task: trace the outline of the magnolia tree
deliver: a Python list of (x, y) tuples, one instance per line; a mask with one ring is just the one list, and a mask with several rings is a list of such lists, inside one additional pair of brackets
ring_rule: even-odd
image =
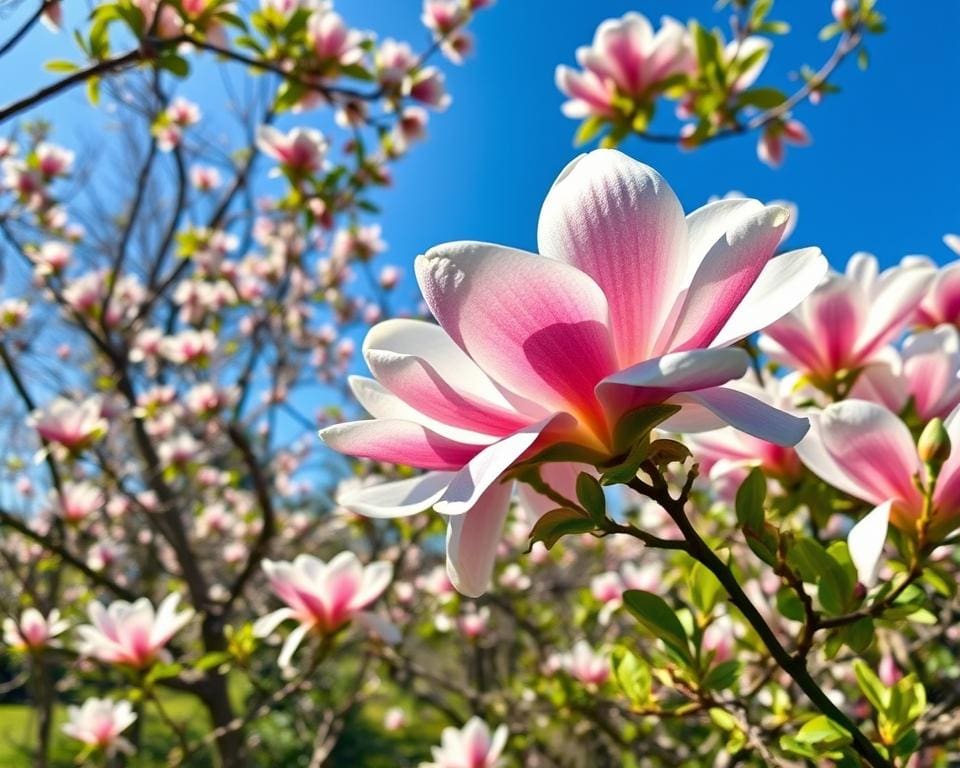
[[(950, 766), (959, 742), (955, 531), (960, 525), (960, 365), (960, 272), (914, 256), (885, 272), (865, 253), (834, 274), (817, 247), (788, 250), (790, 208), (727, 196), (686, 214), (663, 176), (611, 147), (632, 134), (689, 147), (753, 132), (766, 163), (808, 137), (791, 112), (837, 91), (832, 75), (884, 23), (870, 0), (835, 2), (823, 38), (839, 37), (834, 55), (790, 96), (759, 81), (774, 38), (789, 31), (765, 0), (729, 2), (731, 41), (693, 21), (652, 23), (637, 13), (601, 23), (592, 46), (576, 52), (582, 71), (556, 70), (582, 142), (602, 135), (602, 148), (569, 162), (546, 195), (537, 229), (539, 255), (470, 240), (436, 246), (411, 263), (429, 315), (407, 306), (396, 290), (407, 254), (386, 263), (375, 201), (394, 164), (425, 136), (429, 113), (449, 106), (440, 60), (459, 65), (473, 46), (469, 25), (490, 0), (426, 0), (420, 48), (353, 28), (327, 3), (266, 2), (256, 9), (214, 1), (102, 2), (48, 65), (53, 81), (2, 108), (4, 298), (0, 311), (6, 453), (2, 468), (0, 752), (11, 765), (555, 766), (734, 765)], [(30, 112), (77, 86), (86, 86), (92, 119), (113, 125), (112, 146), (60, 147), (53, 127)], [(43, 2), (0, 47), (0, 56), (27, 42), (40, 21), (56, 31), (65, 24), (59, 2)], [(650, 132), (655, 107), (670, 98), (679, 103), (677, 136)], [(197, 81), (222, 83), (222, 104), (186, 96)]]

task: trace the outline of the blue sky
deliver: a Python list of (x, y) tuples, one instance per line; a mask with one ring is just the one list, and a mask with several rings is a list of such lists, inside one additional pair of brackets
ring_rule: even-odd
[[(760, 199), (787, 198), (799, 204), (800, 219), (791, 245), (820, 245), (836, 266), (858, 249), (874, 251), (885, 265), (909, 253), (926, 253), (943, 262), (951, 257), (939, 238), (960, 228), (960, 146), (955, 139), (960, 110), (956, 89), (960, 66), (955, 55), (955, 31), (960, 23), (960, 3), (938, 3), (921, 13), (881, 0), (879, 7), (888, 15), (889, 33), (869, 41), (872, 63), (867, 73), (847, 61), (837, 79), (844, 92), (816, 107), (804, 104), (795, 114), (811, 128), (815, 145), (790, 152), (784, 168), (772, 171), (756, 161), (754, 136), (721, 142), (691, 153), (630, 139), (622, 149), (662, 171), (688, 210), (733, 188)], [(474, 25), (479, 50), (462, 68), (445, 65), (454, 102), (450, 110), (431, 121), (429, 141), (395, 167), (395, 187), (382, 194), (384, 235), (390, 246), (389, 259), (409, 268), (414, 256), (434, 244), (453, 239), (481, 239), (534, 249), (538, 208), (554, 176), (576, 152), (571, 143), (576, 123), (563, 117), (552, 74), (558, 62), (572, 64), (575, 47), (589, 41), (598, 22), (634, 9), (655, 19), (668, 10), (675, 17), (726, 26), (726, 14), (714, 12), (709, 0), (614, 1), (499, 0), (493, 9), (479, 14)], [(818, 67), (832, 49), (815, 35), (829, 17), (828, 1), (781, 2), (773, 14), (792, 23), (793, 33), (778, 40), (762, 82), (788, 88), (790, 75), (803, 63)], [(426, 37), (419, 21), (420, 0), (339, 0), (337, 8), (352, 25), (418, 42)], [(36, 83), (52, 77), (39, 72), (39, 60), (68, 57), (74, 53), (70, 39), (37, 28), (5, 64), (4, 72), (36, 73)], [(58, 121), (57, 139), (67, 142), (100, 129), (78, 91), (42, 111)], [(189, 86), (188, 93), (214, 103), (223, 98), (219, 78), (209, 77)], [(0, 102), (23, 94), (24, 77), (0, 79)], [(1, 23), (8, 29), (33, 6), (24, 2)], [(66, 3), (74, 20), (82, 11)]]

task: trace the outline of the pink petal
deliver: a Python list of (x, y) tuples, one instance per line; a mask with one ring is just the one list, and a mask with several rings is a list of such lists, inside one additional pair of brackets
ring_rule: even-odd
[(482, 450), (484, 446), (460, 443), (440, 435), (418, 424), (396, 419), (375, 419), (363, 421), (348, 422), (328, 427), (320, 432), (321, 439), (334, 450), (351, 456), (396, 464), (403, 464), (423, 469), (450, 470), (460, 469)]
[(458, 591), (469, 597), (477, 597), (483, 594), (489, 586), (504, 522), (507, 515), (513, 483), (495, 483), (487, 489), (466, 514), (449, 517), (446, 542), (447, 556), (447, 570), (451, 581)]
[(726, 231), (711, 248), (704, 258), (690, 285), (674, 333), (672, 349), (681, 350), (709, 346), (751, 288), (778, 246), (789, 217), (787, 209), (779, 207), (766, 207), (757, 212), (731, 220)]
[(880, 347), (902, 332), (904, 327), (915, 311), (935, 276), (934, 270), (920, 266), (896, 267), (882, 274), (879, 281), (879, 289), (871, 298), (871, 305), (867, 321), (858, 341), (856, 352), (860, 359), (865, 359)]
[(553, 411), (570, 410), (587, 415), (588, 419), (600, 417), (592, 391), (597, 382), (616, 368), (607, 323), (607, 304), (602, 292), (588, 276), (569, 266), (513, 249), (481, 243), (463, 242), (438, 246), (416, 260), (416, 272), (425, 300), (444, 329), (490, 377), (506, 388)]
[(572, 161), (559, 176), (544, 202), (538, 227), (538, 244), (542, 255), (571, 264), (591, 276), (603, 290), (610, 308), (610, 324), (621, 368), (650, 357), (653, 345), (680, 289), (687, 259), (686, 224), (680, 204), (669, 185), (656, 171), (615, 150), (597, 150)]
[(749, 395), (733, 389), (722, 387), (716, 387), (695, 392), (688, 392), (677, 396), (669, 401), (683, 403), (692, 402), (701, 405), (719, 417), (723, 422), (759, 439), (782, 446), (794, 446), (803, 438), (809, 427), (808, 418), (791, 415)]
[(919, 505), (920, 496), (913, 482), (913, 476), (922, 470), (915, 446), (909, 431), (900, 419), (884, 407), (864, 401), (848, 400), (828, 406), (822, 413), (820, 426), (823, 445), (841, 470), (850, 476), (853, 481), (871, 494), (866, 500), (878, 504), (890, 499), (899, 499), (912, 505)]

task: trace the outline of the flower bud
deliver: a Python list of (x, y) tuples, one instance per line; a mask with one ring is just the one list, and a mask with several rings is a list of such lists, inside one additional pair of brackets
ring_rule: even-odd
[(949, 456), (951, 451), (951, 441), (941, 418), (934, 418), (926, 425), (918, 441), (918, 452), (921, 459), (924, 463), (931, 466), (937, 472)]

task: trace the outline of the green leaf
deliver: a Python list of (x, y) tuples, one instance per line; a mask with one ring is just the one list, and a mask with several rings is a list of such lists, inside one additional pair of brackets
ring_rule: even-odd
[(581, 472), (576, 481), (576, 492), (579, 502), (598, 526), (602, 526), (606, 521), (606, 502), (603, 490), (598, 480), (587, 472)]
[(713, 667), (702, 680), (701, 684), (704, 689), (714, 691), (718, 691), (725, 690), (733, 686), (740, 674), (741, 668), (741, 662), (734, 660), (730, 660), (721, 663)]
[(158, 66), (181, 78), (186, 78), (190, 72), (190, 65), (186, 59), (177, 55), (168, 55), (158, 59)]
[(203, 671), (215, 668), (232, 661), (233, 657), (229, 652), (223, 651), (218, 652), (210, 652), (201, 657), (193, 666), (195, 669)]
[(615, 679), (632, 704), (639, 706), (649, 702), (652, 689), (652, 676), (648, 666), (634, 654), (622, 648), (617, 648), (614, 652), (611, 661)]
[(806, 744), (821, 744), (829, 748), (845, 745), (852, 741), (850, 734), (824, 715), (819, 715), (810, 720), (802, 726), (796, 736), (797, 741)]
[(704, 614), (711, 614), (723, 594), (723, 588), (718, 579), (704, 566), (699, 562), (695, 562), (690, 572), (689, 579), (691, 599), (694, 605)]
[(529, 552), (537, 541), (542, 541), (547, 549), (552, 548), (557, 541), (565, 535), (589, 533), (595, 529), (595, 523), (580, 510), (569, 508), (557, 508), (546, 513), (536, 522), (530, 535), (530, 546), (527, 551)]
[(87, 80), (86, 86), (87, 98), (91, 105), (95, 107), (99, 105), (100, 95), (100, 79), (97, 77), (93, 77)]
[(771, 87), (757, 87), (744, 92), (740, 95), (739, 100), (741, 106), (752, 106), (761, 109), (769, 109), (777, 107), (784, 103), (787, 97), (781, 90)]
[(839, 629), (838, 633), (845, 644), (858, 654), (864, 653), (872, 643), (874, 638), (875, 630), (874, 622), (870, 618), (864, 617), (854, 622)]
[(691, 659), (689, 641), (680, 620), (666, 602), (660, 596), (641, 590), (626, 590), (623, 595), (623, 602), (626, 607), (647, 631), (664, 642), (680, 659), (688, 663)]
[(650, 444), (648, 438), (636, 443), (622, 461), (605, 470), (601, 476), (600, 481), (602, 485), (626, 484), (635, 478), (641, 464), (645, 461), (649, 454)]
[(80, 68), (76, 63), (64, 60), (53, 60), (45, 63), (44, 67), (47, 71), (59, 73), (71, 73), (79, 70)]
[(577, 130), (574, 140), (574, 145), (578, 147), (588, 143), (595, 139), (603, 129), (608, 122), (602, 117), (594, 115), (583, 120)]
[(615, 452), (625, 452), (644, 438), (648, 438), (652, 430), (666, 420), (680, 411), (680, 406), (672, 404), (660, 404), (643, 406), (627, 413), (619, 419), (614, 429), (613, 438)]
[(831, 39), (842, 32), (842, 26), (836, 23), (831, 23), (822, 28), (819, 33), (818, 36), (821, 41), (826, 41)]
[(870, 60), (868, 51), (863, 47), (861, 47), (858, 53), (857, 58), (857, 63), (859, 68), (863, 71), (868, 69)]
[(737, 520), (743, 528), (754, 531), (758, 531), (762, 529), (764, 522), (764, 504), (766, 496), (767, 486), (766, 479), (761, 468), (754, 467), (737, 490), (735, 504)]
[(861, 659), (855, 659), (852, 664), (859, 688), (870, 703), (878, 712), (882, 713), (886, 711), (890, 698), (889, 691), (865, 661)]

